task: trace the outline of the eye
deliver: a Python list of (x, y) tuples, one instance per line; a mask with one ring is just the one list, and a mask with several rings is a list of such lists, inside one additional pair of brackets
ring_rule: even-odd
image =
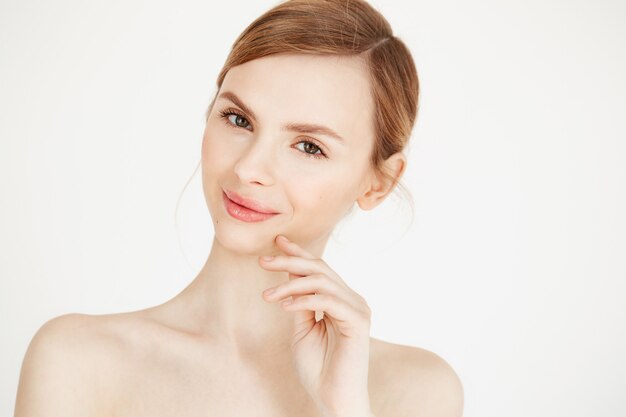
[[(250, 126), (250, 122), (246, 118), (245, 116), (237, 112), (232, 109), (228, 109), (220, 111), (220, 117), (227, 120), (226, 123), (234, 127), (241, 127), (246, 129)], [(234, 116), (234, 118), (230, 117)]]
[(304, 152), (306, 157), (321, 158), (327, 157), (325, 153), (321, 150), (321, 148), (314, 143), (310, 141), (302, 141), (297, 143), (297, 145), (301, 144), (305, 144), (304, 145), (303, 153)]
[[(232, 108), (228, 108), (219, 112), (220, 118), (224, 119), (226, 124), (231, 127), (236, 128), (240, 127), (246, 129), (251, 130), (251, 125), (247, 118), (236, 110)], [(296, 145), (304, 144), (304, 148), (299, 151), (307, 157), (316, 158), (328, 158), (321, 148), (321, 147), (312, 141), (299, 141)]]

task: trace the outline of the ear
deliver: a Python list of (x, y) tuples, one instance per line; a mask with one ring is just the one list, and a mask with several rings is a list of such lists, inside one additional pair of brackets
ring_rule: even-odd
[(406, 166), (406, 158), (402, 152), (397, 152), (385, 160), (383, 170), (390, 174), (391, 178), (384, 178), (381, 174), (373, 173), (370, 176), (368, 182), (365, 187), (365, 190), (356, 201), (361, 209), (366, 210), (371, 210), (382, 202), (393, 189), (404, 173)]

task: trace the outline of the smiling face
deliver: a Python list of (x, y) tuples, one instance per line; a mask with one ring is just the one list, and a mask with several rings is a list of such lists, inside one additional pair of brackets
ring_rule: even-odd
[[(363, 58), (296, 54), (279, 54), (253, 60), (231, 68), (226, 75), (207, 120), (202, 146), (202, 177), (204, 194), (214, 225), (216, 238), (224, 246), (238, 252), (249, 254), (266, 254), (273, 246), (273, 238), (280, 233), (303, 245), (312, 245), (325, 240), (358, 198), (367, 190), (372, 173), (369, 158), (374, 144), (373, 109), (367, 70)], [(223, 190), (254, 200), (278, 213), (263, 221), (249, 222), (235, 218), (228, 213), (223, 200)]]

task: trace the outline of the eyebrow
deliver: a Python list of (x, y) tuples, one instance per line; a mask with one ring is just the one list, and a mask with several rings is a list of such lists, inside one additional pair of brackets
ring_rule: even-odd
[[(283, 126), (282, 130), (289, 131), (295, 131), (300, 133), (319, 134), (328, 136), (337, 140), (343, 143), (344, 139), (340, 135), (330, 128), (319, 124), (299, 123), (295, 123), (291, 122)], [(218, 96), (218, 98), (223, 98), (230, 101), (239, 107), (253, 119), (257, 120), (257, 118), (252, 110), (234, 93), (230, 91), (225, 91)]]

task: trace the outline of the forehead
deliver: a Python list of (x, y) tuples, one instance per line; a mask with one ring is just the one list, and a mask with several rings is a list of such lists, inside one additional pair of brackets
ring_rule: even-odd
[(252, 109), (259, 119), (258, 123), (284, 123), (295, 122), (321, 124), (327, 126), (336, 131), (348, 141), (353, 137), (372, 134), (373, 102), (370, 91), (369, 76), (363, 59), (358, 57), (294, 54), (279, 54), (256, 59), (231, 68), (226, 75), (220, 91), (233, 91)]

